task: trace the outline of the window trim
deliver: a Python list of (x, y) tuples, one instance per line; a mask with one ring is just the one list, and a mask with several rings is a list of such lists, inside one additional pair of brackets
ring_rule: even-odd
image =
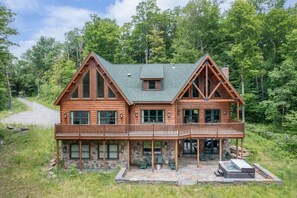
[[(86, 110), (73, 110), (75, 111), (70, 111), (70, 124), (73, 125), (90, 125), (90, 111)], [(88, 112), (88, 124), (73, 124), (73, 120), (72, 113), (74, 112)]]
[[(118, 125), (118, 111), (116, 110), (101, 110), (99, 111), (97, 111), (97, 124), (100, 125)], [(100, 120), (99, 112), (115, 112), (115, 124), (103, 124), (99, 123), (100, 121)]]
[[(118, 160), (119, 158), (119, 144), (113, 143), (109, 143), (111, 144), (105, 144), (106, 148), (105, 152), (106, 151), (105, 159), (112, 160)], [(110, 158), (109, 147), (111, 145), (116, 145), (117, 147), (117, 158)], [(97, 156), (98, 160), (102, 160), (104, 158), (100, 158), (100, 145), (102, 145), (103, 148), (103, 144), (101, 144), (99, 142), (98, 146), (98, 150), (97, 148), (98, 154)]]
[[(163, 109), (141, 109), (141, 114), (140, 118), (141, 124), (165, 124), (165, 110)], [(162, 111), (163, 113), (163, 122), (144, 122), (144, 111)], [(156, 113), (156, 120), (158, 120), (158, 113)], [(150, 112), (148, 117), (150, 118)]]
[[(80, 159), (80, 157), (76, 158), (77, 157), (72, 157), (72, 151), (71, 146), (73, 145), (77, 145), (78, 147), (78, 155), (80, 152), (80, 147), (78, 143), (74, 143), (70, 144), (69, 152), (70, 150), (69, 155), (69, 159)], [(91, 155), (91, 149), (90, 144), (82, 144), (82, 147), (83, 149), (83, 145), (87, 145), (89, 150), (88, 152), (86, 151), (84, 152), (89, 154), (88, 158), (84, 157), (83, 156), (82, 154), (82, 159), (90, 159)], [(83, 154), (83, 151), (82, 152)]]

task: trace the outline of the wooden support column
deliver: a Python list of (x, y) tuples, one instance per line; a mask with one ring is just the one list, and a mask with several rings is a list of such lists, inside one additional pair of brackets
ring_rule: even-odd
[(127, 156), (128, 154), (127, 159), (127, 167), (129, 171), (130, 169), (130, 140), (128, 140), (127, 149)]
[(240, 112), (239, 107), (240, 109), (239, 101), (237, 101), (237, 109), (236, 107), (237, 113), (237, 121), (240, 121)]
[(59, 140), (56, 140), (56, 167), (59, 168), (59, 160), (60, 162), (59, 157), (60, 159), (59, 154)]
[(241, 159), (243, 159), (243, 137), (241, 140)]
[(178, 171), (178, 141), (180, 140), (176, 140), (175, 147), (175, 159), (176, 171)]
[(222, 161), (222, 139), (219, 139), (219, 153), (220, 157), (219, 155), (220, 161)]
[(103, 164), (105, 170), (106, 168), (106, 143), (104, 139), (103, 144)]
[(152, 157), (152, 171), (154, 171), (154, 140), (152, 140), (151, 155), (152, 153), (151, 159)]
[(200, 143), (198, 138), (197, 141), (197, 145), (196, 143), (197, 147), (197, 167), (199, 167), (200, 161)]
[(82, 142), (80, 139), (79, 144), (79, 163), (80, 171), (82, 171)]
[(238, 159), (238, 139), (236, 139), (236, 159)]

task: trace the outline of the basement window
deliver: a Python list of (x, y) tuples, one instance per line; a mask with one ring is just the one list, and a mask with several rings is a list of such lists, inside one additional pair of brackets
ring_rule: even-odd
[[(70, 158), (73, 159), (79, 159), (79, 144), (71, 144), (70, 147)], [(89, 159), (90, 157), (90, 145), (86, 144), (83, 144), (82, 147), (82, 159)]]

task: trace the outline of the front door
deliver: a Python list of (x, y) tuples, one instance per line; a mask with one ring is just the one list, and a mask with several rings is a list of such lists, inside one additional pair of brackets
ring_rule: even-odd
[(184, 152), (182, 152), (186, 155), (196, 154), (197, 152), (197, 140), (191, 139), (185, 139), (184, 142)]

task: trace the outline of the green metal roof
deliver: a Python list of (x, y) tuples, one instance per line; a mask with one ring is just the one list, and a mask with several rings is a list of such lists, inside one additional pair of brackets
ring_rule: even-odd
[(141, 75), (140, 74), (140, 79), (163, 79), (164, 77), (164, 73), (163, 64), (146, 64), (142, 66)]
[[(187, 82), (191, 76), (207, 55), (205, 55), (199, 59), (196, 63), (186, 64), (112, 64), (102, 58), (98, 55), (96, 55), (98, 59), (102, 65), (106, 70), (129, 101), (134, 102), (171, 102)], [(161, 84), (161, 91), (142, 91), (142, 82), (141, 77), (149, 78), (150, 77), (155, 78), (159, 78), (163, 77)], [(160, 72), (163, 71), (163, 74)]]

